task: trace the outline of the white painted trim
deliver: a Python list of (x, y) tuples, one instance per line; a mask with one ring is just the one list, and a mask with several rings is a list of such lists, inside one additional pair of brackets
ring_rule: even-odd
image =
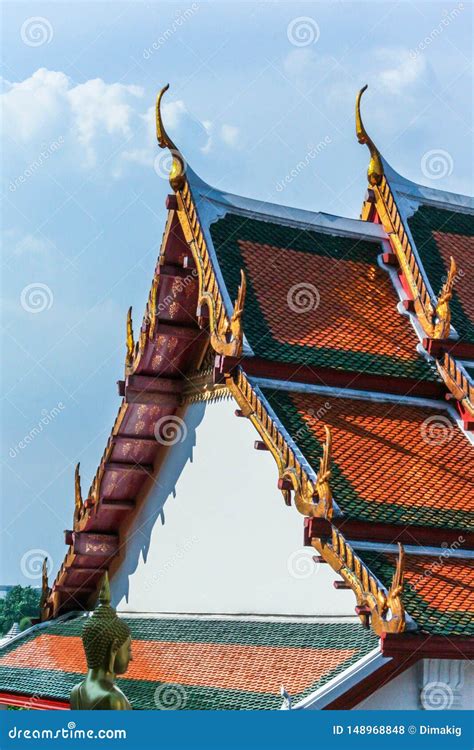
[(212, 204), (215, 213), (221, 216), (228, 212), (242, 215), (262, 221), (271, 221), (298, 228), (321, 232), (338, 236), (347, 236), (374, 241), (380, 241), (388, 236), (381, 225), (370, 222), (301, 209), (238, 196), (234, 194), (223, 192), (208, 185), (192, 170), (188, 166), (187, 173), (188, 180), (195, 197), (199, 196), (202, 203)]
[(474, 210), (474, 200), (471, 196), (444, 191), (418, 184), (411, 181), (396, 172), (386, 160), (382, 156), (385, 176), (391, 188), (395, 187), (396, 191), (400, 194), (415, 200), (416, 202), (441, 208), (458, 211), (471, 214)]
[(440, 408), (447, 410), (449, 407), (446, 402), (439, 399), (429, 399), (420, 397), (392, 394), (388, 394), (372, 391), (363, 391), (341, 387), (325, 386), (278, 380), (256, 377), (248, 377), (252, 385), (279, 390), (304, 393), (312, 393), (336, 397), (345, 397), (354, 399), (383, 402), (403, 403), (421, 407), (428, 407), (433, 409)]
[(72, 611), (53, 619), (40, 623), (38, 623), (19, 633), (4, 643), (0, 639), (0, 650), (1, 650), (37, 631), (46, 629), (51, 626), (82, 615), (85, 613)]
[(334, 677), (334, 678), (300, 701), (292, 706), (293, 709), (310, 709), (317, 710), (322, 709), (352, 688), (368, 676), (392, 660), (391, 658), (382, 656), (379, 646), (354, 664)]
[[(404, 549), (407, 554), (416, 555), (421, 555), (437, 557), (449, 557), (449, 559), (474, 559), (474, 550), (463, 550), (459, 549), (451, 550), (449, 546), (445, 548), (442, 547), (406, 545), (404, 544)], [(353, 541), (348, 536), (348, 541), (355, 550), (380, 552), (381, 553), (398, 554), (398, 546), (394, 544), (387, 544), (376, 542)]]
[(312, 624), (360, 624), (360, 619), (356, 616), (310, 616), (300, 615), (296, 616), (272, 615), (212, 614), (201, 613), (197, 614), (193, 613), (187, 614), (179, 613), (119, 612), (119, 616), (123, 618), (161, 620), (175, 620), (177, 619), (187, 621), (194, 620), (205, 621), (210, 620), (214, 621), (247, 622), (293, 623)]

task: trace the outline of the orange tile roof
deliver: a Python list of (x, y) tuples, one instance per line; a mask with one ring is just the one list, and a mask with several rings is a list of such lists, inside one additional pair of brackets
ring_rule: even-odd
[(318, 470), (325, 425), (332, 426), (333, 473), (332, 486), (336, 502), (347, 517), (372, 522), (408, 524), (456, 528), (470, 528), (473, 522), (474, 496), (474, 465), (471, 445), (445, 411), (401, 402), (390, 402), (308, 393), (273, 390), (267, 387), (264, 394), (275, 412), (314, 469)]

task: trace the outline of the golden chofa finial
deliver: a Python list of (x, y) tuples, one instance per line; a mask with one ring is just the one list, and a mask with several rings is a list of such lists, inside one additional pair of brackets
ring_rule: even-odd
[(126, 333), (126, 366), (130, 368), (133, 363), (133, 359), (135, 350), (135, 346), (133, 330), (132, 311), (132, 307), (130, 307), (127, 312)]
[(316, 489), (320, 502), (322, 502), (324, 511), (324, 517), (330, 520), (333, 515), (333, 499), (330, 481), (332, 473), (331, 469), (332, 447), (332, 432), (329, 426), (325, 424), (325, 443), (323, 449), (323, 455), (320, 459), (320, 467), (316, 483)]
[(456, 278), (457, 268), (454, 258), (450, 256), (450, 266), (449, 271), (438, 298), (435, 310), (435, 318), (433, 336), (438, 339), (448, 338), (450, 331), (450, 323), (451, 319), (450, 306), (450, 301), (452, 297), (453, 289)]
[(367, 173), (370, 185), (379, 185), (383, 176), (383, 167), (379, 151), (366, 131), (362, 119), (360, 109), (360, 103), (362, 95), (368, 87), (366, 84), (359, 92), (357, 96), (355, 113), (356, 121), (356, 134), (359, 143), (368, 145), (371, 157)]
[(74, 524), (73, 528), (75, 528), (81, 517), (83, 508), (83, 503), (81, 487), (80, 470), (80, 463), (78, 463), (75, 470), (75, 499), (74, 520)]
[(184, 186), (185, 178), (185, 162), (181, 154), (165, 130), (162, 118), (161, 107), (161, 101), (165, 93), (169, 88), (169, 83), (160, 90), (157, 96), (156, 103), (156, 132), (158, 143), (161, 148), (168, 148), (172, 156), (172, 162), (169, 174), (169, 180), (172, 188), (177, 192)]

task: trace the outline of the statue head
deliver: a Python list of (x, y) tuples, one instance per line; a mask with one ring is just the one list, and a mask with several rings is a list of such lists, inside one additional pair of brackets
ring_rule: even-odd
[(108, 575), (106, 571), (99, 596), (99, 603), (93, 613), (87, 620), (83, 628), (82, 637), (88, 668), (93, 669), (102, 668), (114, 674), (122, 674), (126, 672), (129, 663), (132, 658), (131, 651), (131, 636), (129, 628), (117, 615), (115, 610), (110, 604), (110, 592)]

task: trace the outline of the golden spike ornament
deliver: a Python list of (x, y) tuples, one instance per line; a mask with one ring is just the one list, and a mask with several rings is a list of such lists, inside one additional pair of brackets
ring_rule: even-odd
[(128, 625), (120, 619), (111, 604), (110, 589), (107, 571), (102, 582), (98, 605), (90, 617), (86, 619), (82, 633), (82, 638), (88, 669), (85, 679), (73, 688), (70, 698), (71, 710), (131, 710), (131, 706), (125, 695), (115, 684), (116, 676), (125, 673), (132, 658), (131, 647), (131, 635)]
[(131, 367), (133, 363), (134, 354), (135, 350), (135, 344), (133, 331), (132, 308), (133, 307), (129, 307), (127, 315), (126, 330), (126, 363), (127, 367)]
[(356, 100), (355, 116), (356, 122), (356, 134), (359, 143), (367, 145), (370, 152), (370, 160), (367, 174), (370, 185), (379, 185), (382, 180), (384, 172), (380, 154), (374, 143), (366, 131), (362, 120), (360, 108), (361, 97), (368, 87), (366, 84), (358, 93)]
[(450, 301), (452, 297), (454, 283), (457, 271), (457, 267), (454, 259), (451, 255), (450, 260), (450, 266), (449, 271), (438, 298), (435, 310), (434, 323), (434, 338), (439, 339), (448, 338), (450, 331), (451, 312), (450, 311)]
[(371, 611), (371, 625), (375, 633), (380, 634), (384, 632), (397, 633), (403, 632), (406, 627), (406, 615), (402, 597), (404, 584), (405, 552), (402, 544), (398, 542), (398, 557), (390, 588), (387, 593), (379, 588), (375, 594), (371, 592), (363, 591), (356, 593), (359, 604), (368, 605)]
[(241, 269), (240, 274), (240, 283), (237, 294), (232, 315), (229, 322), (224, 315), (219, 321), (216, 321), (215, 314), (215, 306), (211, 295), (207, 292), (201, 295), (200, 303), (206, 303), (209, 309), (211, 330), (211, 345), (216, 352), (224, 356), (235, 357), (240, 357), (243, 349), (243, 316), (247, 285), (245, 272)]
[(332, 473), (330, 464), (332, 456), (332, 432), (329, 426), (325, 424), (325, 443), (323, 449), (323, 455), (320, 459), (320, 467), (316, 484), (316, 488), (319, 499), (323, 506), (324, 513), (324, 517), (330, 520), (333, 515), (333, 499), (330, 481)]
[(46, 556), (43, 561), (42, 568), (42, 582), (40, 602), (40, 620), (43, 621), (47, 620), (49, 617), (49, 613), (48, 600), (50, 596), (51, 592), (49, 585), (48, 578), (48, 559)]
[(172, 156), (172, 162), (169, 174), (169, 181), (173, 189), (177, 192), (185, 185), (185, 171), (186, 167), (184, 159), (180, 152), (166, 132), (163, 122), (161, 110), (161, 102), (164, 94), (169, 88), (169, 84), (166, 84), (160, 91), (157, 96), (155, 113), (156, 121), (156, 130), (157, 140), (160, 148), (168, 148)]
[(77, 463), (75, 471), (75, 503), (73, 524), (73, 528), (76, 529), (81, 517), (83, 510), (83, 503), (81, 486), (80, 469), (80, 463)]

